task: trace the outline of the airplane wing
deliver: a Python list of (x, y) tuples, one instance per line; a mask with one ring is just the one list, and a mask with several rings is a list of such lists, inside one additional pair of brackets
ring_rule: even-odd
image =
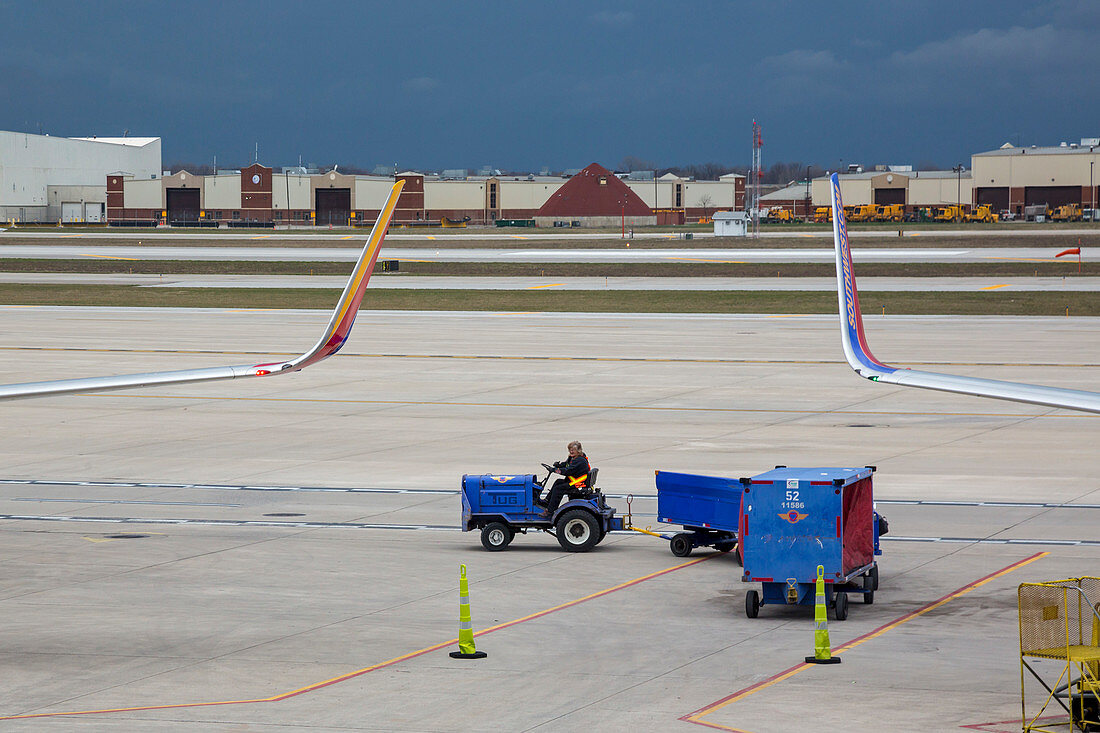
[(47, 396), (79, 392), (102, 391), (239, 378), (270, 376), (298, 371), (318, 362), (337, 352), (348, 337), (405, 181), (396, 181), (382, 209), (324, 332), (312, 349), (289, 361), (259, 364), (202, 368), (101, 377), (81, 378), (6, 385), (0, 385), (0, 400)]
[(868, 347), (863, 326), (837, 173), (830, 178), (832, 197), (834, 237), (842, 341), (844, 352), (849, 363), (858, 374), (872, 381), (1070, 409), (1096, 413), (1100, 413), (1100, 393), (974, 377), (969, 377), (920, 371), (890, 366), (875, 358)]

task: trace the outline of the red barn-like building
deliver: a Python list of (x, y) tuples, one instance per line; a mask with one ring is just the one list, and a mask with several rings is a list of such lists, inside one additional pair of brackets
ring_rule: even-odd
[(597, 163), (592, 163), (571, 178), (547, 199), (534, 217), (538, 227), (553, 227), (556, 221), (579, 222), (582, 227), (602, 227), (619, 226), (624, 220), (627, 226), (656, 225), (656, 217), (652, 209), (618, 177)]

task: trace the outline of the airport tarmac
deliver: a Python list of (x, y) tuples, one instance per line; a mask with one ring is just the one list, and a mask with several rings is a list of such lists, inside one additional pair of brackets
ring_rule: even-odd
[[(836, 278), (805, 277), (593, 277), (432, 276), (378, 273), (371, 278), (370, 288), (385, 289), (570, 290), (588, 291), (609, 290), (742, 291), (832, 291), (836, 289)], [(0, 273), (0, 283), (21, 283), (83, 285), (129, 285), (141, 287), (202, 288), (324, 288), (341, 290), (348, 280), (343, 276), (312, 276), (151, 274), (20, 273)], [(866, 292), (897, 291), (943, 292), (1016, 291), (1094, 292), (1100, 290), (1100, 277), (1064, 277), (872, 277), (860, 278), (860, 289)]]
[[(301, 373), (260, 379), (5, 402), (0, 455), (0, 725), (4, 730), (311, 731), (615, 730), (872, 731), (1019, 730), (1016, 588), (1018, 582), (1100, 574), (1100, 460), (1093, 446), (1097, 415), (874, 384), (854, 376), (841, 357), (835, 316), (568, 314), (364, 311), (341, 354)], [(613, 534), (590, 554), (566, 555), (549, 535), (520, 536), (505, 553), (485, 553), (476, 534), (459, 532), (458, 482), (463, 473), (520, 473), (561, 456), (568, 439), (583, 440), (612, 504), (625, 512), (628, 494), (637, 524), (654, 524), (653, 469), (738, 477), (789, 466), (875, 465), (878, 508), (890, 521), (874, 605), (853, 604), (847, 621), (828, 623), (842, 665), (803, 666), (813, 649), (812, 610), (764, 607), (758, 619), (746, 619), (740, 569), (731, 556), (702, 550), (686, 560), (673, 557), (664, 541), (639, 534)], [(322, 311), (1, 307), (0, 368), (4, 383), (260, 361), (310, 347), (329, 316)], [(884, 317), (866, 322), (874, 353), (891, 363), (1100, 391), (1099, 320), (1086, 318)], [(480, 661), (454, 661), (459, 564), (468, 568)]]
[[(555, 262), (608, 263), (615, 262), (654, 263), (679, 262), (712, 263), (783, 262), (834, 262), (834, 248), (808, 249), (695, 249), (689, 248), (643, 249), (625, 247), (610, 249), (509, 249), (459, 248), (434, 250), (427, 248), (398, 248), (385, 246), (379, 259), (430, 262), (509, 262), (532, 263)], [(4, 245), (0, 253), (6, 259), (82, 259), (224, 261), (356, 261), (362, 247), (320, 248), (284, 247), (182, 247), (143, 245), (136, 246)], [(1076, 259), (1056, 259), (1060, 246), (1047, 248), (1031, 247), (855, 249), (851, 252), (855, 262), (998, 262), (1002, 261), (1061, 262), (1070, 267)], [(1100, 261), (1100, 248), (1084, 248), (1081, 257), (1083, 261)]]

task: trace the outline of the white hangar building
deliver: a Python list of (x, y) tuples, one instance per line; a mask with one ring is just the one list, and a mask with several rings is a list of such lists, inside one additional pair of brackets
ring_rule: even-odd
[(109, 174), (120, 174), (133, 179), (156, 179), (161, 171), (161, 139), (156, 137), (90, 138), (67, 138), (0, 130), (0, 219), (28, 222), (100, 222), (105, 220), (107, 197), (105, 182)]

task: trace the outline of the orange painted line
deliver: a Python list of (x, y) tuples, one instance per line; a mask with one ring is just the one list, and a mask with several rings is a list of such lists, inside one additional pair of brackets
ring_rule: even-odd
[(993, 290), (1011, 286), (1008, 284), (999, 284), (997, 285), (988, 286), (980, 288), (980, 290)]
[[(236, 705), (281, 701), (342, 682), (457, 644), (458, 638), (453, 638), (352, 672), (270, 697), (248, 699), (153, 705), (63, 712), (0, 716), (0, 721), (55, 717), (59, 717), (172, 709)], [(701, 563), (721, 555), (716, 553), (645, 575), (568, 602), (516, 619), (496, 625), (475, 633), (473, 637), (479, 637), (552, 614), (639, 584), (687, 567)]]
[[(1039, 552), (968, 584), (924, 606), (833, 649), (831, 653), (835, 656), (842, 652), (850, 650), (895, 628), (943, 605), (995, 579), (1007, 574), (1048, 555), (1048, 552)], [(793, 666), (767, 679), (745, 688), (693, 712), (679, 718), (679, 720), (734, 733), (750, 733), (743, 730), (715, 723), (707, 722), (701, 719), (718, 710), (787, 679), (815, 665), (803, 662)]]

